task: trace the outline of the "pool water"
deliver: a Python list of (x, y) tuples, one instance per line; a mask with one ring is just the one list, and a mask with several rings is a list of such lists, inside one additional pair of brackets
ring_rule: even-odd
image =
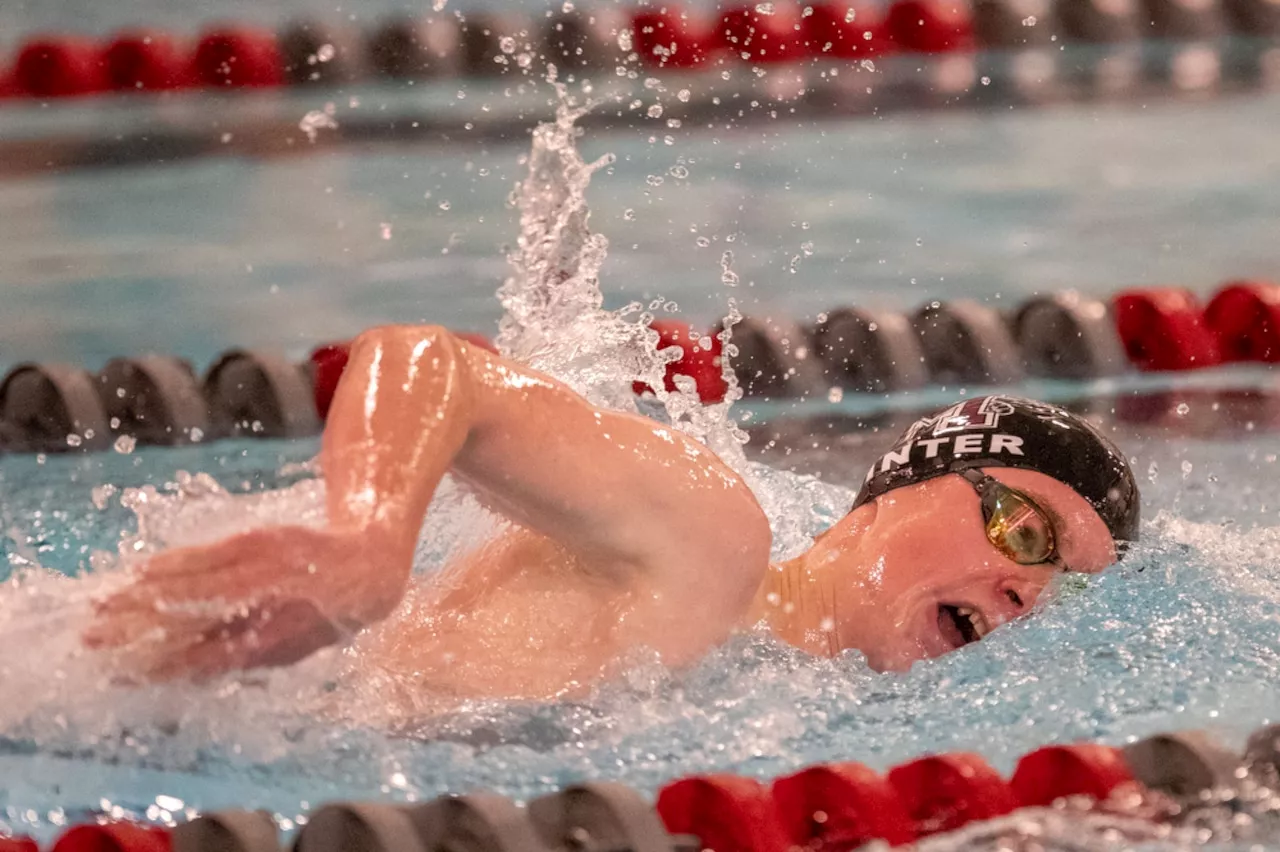
[[(723, 770), (768, 777), (811, 762), (855, 758), (880, 769), (925, 752), (971, 748), (1008, 771), (1018, 755), (1046, 742), (1086, 738), (1118, 743), (1170, 728), (1209, 727), (1236, 746), (1252, 728), (1279, 717), (1280, 467), (1272, 422), (1207, 437), (1172, 428), (1115, 427), (1144, 487), (1145, 540), (1120, 567), (1061, 589), (1039, 614), (948, 657), (897, 675), (873, 675), (856, 656), (814, 661), (760, 637), (739, 637), (688, 671), (672, 672), (639, 655), (625, 678), (572, 705), (469, 704), (451, 716), (387, 730), (314, 713), (339, 688), (340, 653), (320, 654), (294, 669), (200, 686), (134, 688), (115, 684), (103, 662), (77, 648), (90, 591), (116, 579), (103, 556), (139, 534), (144, 547), (290, 513), (314, 515), (319, 489), (305, 467), (315, 443), (236, 443), (125, 454), (0, 458), (0, 529), (13, 578), (0, 593), (0, 678), (11, 695), (0, 709), (0, 797), (11, 827), (48, 837), (66, 820), (101, 811), (166, 820), (189, 808), (264, 807), (293, 822), (313, 803), (336, 797), (416, 799), (485, 787), (520, 799), (584, 778), (618, 778), (650, 792), (677, 774)], [(692, 131), (670, 145), (629, 134), (582, 140), (587, 155), (613, 149), (619, 158), (592, 182), (593, 224), (613, 245), (600, 277), (610, 302), (663, 298), (700, 323), (723, 315), (730, 295), (746, 313), (777, 307), (800, 319), (851, 301), (900, 307), (963, 293), (1001, 304), (1069, 283), (1100, 292), (1168, 277), (1206, 285), (1228, 276), (1266, 272), (1268, 219), (1276, 203), (1273, 147), (1244, 141), (1275, 123), (1274, 102), (1264, 98), (1133, 110), (1077, 108), (995, 117), (948, 115), (722, 133)], [(213, 160), (174, 168), (80, 173), (0, 184), (0, 206), (36, 210), (5, 237), (5, 359), (57, 357), (85, 363), (146, 347), (205, 360), (232, 343), (296, 350), (380, 321), (429, 319), (459, 327), (493, 327), (503, 245), (518, 232), (503, 202), (522, 169), (515, 146), (476, 151), (340, 155), (266, 163)], [(822, 480), (752, 468), (784, 549), (843, 513), (877, 435), (805, 434), (798, 418), (840, 415), (842, 405), (817, 401), (759, 409), (748, 425), (792, 427), (767, 460), (823, 476)], [(425, 530), (419, 569), (430, 573), (475, 511), (449, 494)], [(1209, 375), (1209, 386), (1276, 390), (1271, 372), (1240, 370)], [(235, 494), (289, 487), (284, 498), (214, 495), (201, 471)], [(1261, 821), (1235, 838), (1277, 841), (1276, 827)], [(742, 283), (728, 291), (719, 281), (726, 248)], [(923, 403), (975, 389), (947, 388), (921, 397)], [(1122, 394), (1135, 379), (1093, 389)], [(1066, 828), (1046, 842), (1078, 843)]]
[[(666, 128), (661, 121), (639, 121), (635, 131), (586, 137), (581, 144), (588, 158), (613, 151), (618, 162), (592, 184), (593, 224), (612, 240), (602, 288), (610, 305), (665, 296), (691, 321), (709, 324), (724, 312), (719, 263), (724, 250), (733, 250), (743, 312), (774, 312), (802, 319), (848, 304), (912, 309), (927, 300), (963, 293), (1009, 307), (1032, 293), (1072, 287), (1105, 296), (1127, 286), (1177, 284), (1206, 292), (1226, 278), (1273, 275), (1272, 225), (1280, 216), (1280, 151), (1256, 141), (1280, 135), (1280, 93), (1247, 98), (1011, 110), (1005, 114), (953, 112), (791, 124), (781, 120), (729, 131)], [(184, 355), (203, 365), (232, 345), (268, 346), (301, 354), (320, 341), (349, 336), (375, 323), (424, 320), (491, 333), (500, 311), (492, 295), (506, 273), (502, 247), (513, 244), (518, 224), (506, 203), (528, 138), (501, 145), (342, 150), (311, 157), (258, 160), (215, 158), (168, 165), (36, 175), (0, 182), (0, 281), (5, 282), (0, 369), (26, 358), (98, 364), (115, 355), (150, 350)]]

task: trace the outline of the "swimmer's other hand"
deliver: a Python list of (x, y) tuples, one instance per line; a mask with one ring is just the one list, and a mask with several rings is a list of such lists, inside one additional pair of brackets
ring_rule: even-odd
[(95, 618), (82, 636), (87, 647), (115, 651), (123, 671), (144, 680), (205, 679), (231, 670), (291, 664), (326, 646), (343, 641), (368, 624), (387, 616), (404, 595), (413, 555), (391, 549), (385, 537), (300, 527), (275, 527), (247, 532), (216, 543), (161, 552), (142, 565), (124, 588), (95, 603)]

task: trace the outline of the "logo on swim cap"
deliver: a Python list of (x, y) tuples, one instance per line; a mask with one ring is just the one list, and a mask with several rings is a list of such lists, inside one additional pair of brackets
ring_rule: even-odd
[(1118, 541), (1136, 540), (1140, 506), (1136, 484), (1125, 458), (1100, 432), (1080, 417), (1057, 406), (1014, 397), (994, 395), (962, 401), (911, 424), (893, 448), (871, 465), (854, 508), (892, 490), (970, 468), (1013, 467), (1039, 471), (1072, 487), (1093, 506)]
[(1013, 405), (1000, 396), (988, 396), (961, 402), (930, 417), (917, 421), (917, 425), (926, 427), (932, 423), (933, 427), (932, 433), (935, 437), (951, 433), (973, 429), (997, 429), (1002, 416), (1014, 413)]

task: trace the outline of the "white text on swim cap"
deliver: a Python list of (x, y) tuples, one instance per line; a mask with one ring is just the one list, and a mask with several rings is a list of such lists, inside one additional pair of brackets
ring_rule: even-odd
[[(917, 458), (933, 459), (945, 451), (954, 456), (985, 453), (989, 455), (1004, 454), (1023, 456), (1023, 438), (1005, 433), (987, 434), (975, 434), (971, 433), (950, 437), (924, 439), (908, 443), (886, 454), (868, 470), (866, 479), (870, 480), (874, 476), (909, 463), (914, 453)], [(923, 454), (915, 453), (922, 448)]]

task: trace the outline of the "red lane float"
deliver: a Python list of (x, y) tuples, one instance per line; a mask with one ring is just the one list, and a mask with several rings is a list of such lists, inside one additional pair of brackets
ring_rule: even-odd
[(809, 7), (812, 12), (802, 20), (803, 37), (810, 56), (855, 59), (868, 58), (892, 51), (894, 46), (885, 28), (884, 17), (879, 8), (867, 2), (852, 3), (820, 3)]
[(338, 384), (349, 360), (350, 341), (323, 345), (313, 350), (309, 357), (312, 373), (313, 390), (316, 409), (322, 419), (327, 417)]
[(185, 53), (174, 39), (163, 33), (150, 31), (120, 33), (109, 43), (104, 52), (106, 82), (111, 89), (119, 91), (159, 91), (180, 88), (194, 84), (190, 64)]
[(1074, 796), (1086, 796), (1098, 801), (1105, 801), (1120, 787), (1137, 783), (1120, 749), (1096, 744), (1075, 744), (1043, 747), (1022, 757), (1010, 781), (1010, 786), (1017, 796), (1020, 806), (1048, 806), (1058, 799)]
[(204, 85), (223, 88), (267, 87), (281, 85), (284, 81), (284, 68), (275, 36), (272, 32), (239, 27), (227, 27), (206, 32), (197, 44), (192, 67), (195, 77)]
[(49, 852), (171, 852), (171, 837), (166, 829), (122, 822), (74, 826), (62, 834)]
[(14, 83), (19, 92), (28, 96), (56, 98), (91, 94), (107, 89), (104, 61), (100, 47), (89, 40), (71, 37), (47, 37), (28, 41), (18, 54), (13, 73)]
[(971, 49), (973, 45), (972, 13), (965, 0), (898, 0), (890, 6), (886, 19), (886, 29), (896, 45), (902, 50), (927, 53), (937, 53)]
[(917, 833), (924, 836), (955, 830), (971, 822), (994, 818), (1011, 812), (1019, 806), (1018, 800), (1008, 783), (978, 755), (969, 753), (955, 753), (922, 758), (894, 768), (888, 773), (888, 780), (896, 790), (912, 819)]
[(721, 16), (716, 33), (719, 44), (744, 61), (766, 63), (793, 61), (802, 57), (804, 49), (799, 8), (789, 3), (779, 1), (768, 14), (761, 11), (761, 6), (755, 3), (729, 9)]
[(28, 837), (16, 837), (12, 838), (0, 838), (0, 852), (39, 852), (39, 848), (36, 842), (32, 839)]
[(1208, 304), (1204, 312), (1204, 321), (1216, 340), (1223, 361), (1247, 361), (1280, 362), (1280, 286), (1270, 282), (1252, 281), (1234, 281), (1225, 285)]
[[(689, 324), (674, 320), (656, 320), (650, 326), (659, 334), (658, 351), (673, 346), (680, 347), (683, 353), (679, 359), (667, 365), (664, 384), (666, 392), (674, 392), (677, 388), (674, 380), (677, 375), (688, 376), (694, 380), (698, 396), (703, 403), (717, 403), (722, 402), (728, 389), (722, 370), (722, 343), (714, 333), (707, 335), (711, 342), (711, 349), (703, 348), (701, 335), (693, 331)], [(651, 390), (644, 383), (635, 382), (632, 389), (638, 394)]]
[(655, 11), (641, 11), (632, 18), (633, 34), (633, 47), (643, 61), (652, 65), (674, 68), (695, 68), (704, 65), (717, 47), (714, 29), (703, 19), (673, 6), (664, 6)]
[(729, 775), (710, 775), (680, 779), (664, 787), (659, 793), (656, 808), (669, 832), (677, 834), (690, 834), (699, 838), (702, 849), (712, 849), (718, 852), (786, 852), (790, 847), (790, 841), (780, 823), (769, 790), (753, 779)]
[(1190, 291), (1176, 288), (1152, 288), (1126, 291), (1116, 296), (1112, 304), (1118, 332), (1130, 361), (1142, 371), (1170, 371), (1196, 369), (1221, 363), (1216, 341), (1204, 322), (1199, 303)]
[(894, 787), (884, 778), (862, 764), (847, 762), (811, 767), (773, 782), (772, 793), (779, 819), (794, 846), (813, 852), (839, 852), (860, 847), (877, 839), (896, 846), (916, 840), (913, 821)]

